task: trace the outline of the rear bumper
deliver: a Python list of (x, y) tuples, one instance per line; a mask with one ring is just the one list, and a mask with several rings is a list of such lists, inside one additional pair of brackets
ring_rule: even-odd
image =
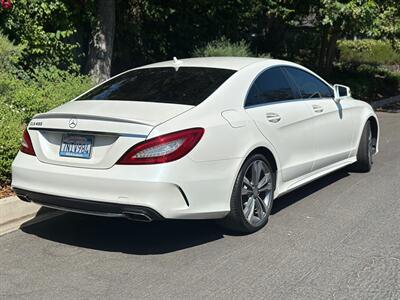
[[(20, 152), (15, 159), (12, 166), (12, 187), (17, 191), (29, 192), (28, 199), (37, 203), (56, 208), (103, 215), (116, 216), (124, 216), (124, 207), (137, 207), (149, 209), (166, 219), (212, 219), (224, 217), (230, 211), (230, 199), (235, 178), (241, 163), (240, 159), (205, 162), (195, 162), (186, 157), (174, 162), (156, 165), (115, 165), (108, 169), (96, 169), (62, 166), (40, 162), (37, 158)], [(92, 207), (88, 210), (81, 207), (70, 206), (78, 200), (80, 205), (87, 202), (104, 204), (99, 212), (100, 206)], [(118, 209), (114, 211), (114, 204), (118, 205)], [(54, 203), (47, 203), (50, 198)], [(62, 204), (57, 200), (63, 199)], [(23, 192), (19, 193), (23, 196)]]
[(140, 206), (112, 203), (94, 201), (70, 198), (39, 193), (29, 191), (16, 188), (13, 189), (20, 199), (27, 202), (33, 202), (48, 207), (61, 210), (86, 214), (110, 217), (123, 217), (134, 220), (148, 222), (156, 220), (161, 220), (164, 218), (155, 211), (149, 208)]

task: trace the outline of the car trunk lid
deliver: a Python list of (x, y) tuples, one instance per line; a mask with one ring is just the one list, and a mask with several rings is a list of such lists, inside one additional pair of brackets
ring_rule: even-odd
[[(73, 101), (59, 107), (47, 113), (36, 115), (30, 123), (28, 128), (37, 157), (42, 162), (67, 166), (104, 169), (112, 167), (129, 148), (145, 139), (154, 127), (192, 108), (194, 106), (185, 105), (142, 102), (95, 100), (97, 101)], [(69, 142), (75, 143), (79, 140), (88, 145), (88, 157), (71, 157), (71, 152), (60, 150), (77, 150), (75, 146)]]

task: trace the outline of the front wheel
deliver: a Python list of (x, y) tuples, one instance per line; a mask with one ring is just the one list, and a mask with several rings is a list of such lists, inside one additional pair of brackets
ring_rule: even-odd
[(248, 158), (242, 166), (235, 182), (231, 198), (231, 210), (228, 216), (220, 222), (225, 228), (244, 233), (252, 233), (262, 228), (267, 223), (271, 210), (273, 202), (273, 193), (275, 186), (275, 175), (267, 159), (262, 154), (255, 154)]
[(362, 134), (357, 154), (357, 161), (352, 167), (355, 171), (362, 172), (368, 172), (371, 170), (373, 162), (374, 143), (374, 139), (372, 135), (371, 125), (369, 121), (365, 125)]

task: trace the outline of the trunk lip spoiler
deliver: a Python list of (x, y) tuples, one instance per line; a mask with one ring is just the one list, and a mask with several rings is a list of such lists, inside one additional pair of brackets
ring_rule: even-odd
[(126, 123), (136, 124), (154, 127), (154, 124), (143, 122), (145, 121), (135, 121), (122, 118), (104, 116), (100, 116), (88, 114), (84, 114), (62, 113), (44, 113), (42, 114), (38, 114), (33, 117), (32, 120), (48, 119), (65, 118), (74, 118), (91, 120), (106, 121), (110, 121)]
[(148, 135), (140, 134), (123, 133), (107, 132), (97, 131), (83, 130), (63, 129), (54, 128), (36, 127), (30, 127), (27, 129), (32, 130), (45, 131), (60, 132), (69, 134), (73, 134), (94, 135), (102, 135), (115, 136), (119, 136), (137, 138), (147, 138)]

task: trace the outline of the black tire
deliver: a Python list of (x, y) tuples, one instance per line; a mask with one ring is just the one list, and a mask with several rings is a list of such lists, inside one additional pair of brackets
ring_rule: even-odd
[[(255, 154), (246, 159), (240, 170), (235, 182), (231, 198), (230, 206), (231, 210), (227, 217), (219, 221), (219, 224), (224, 228), (235, 232), (248, 234), (257, 231), (266, 225), (270, 214), (273, 202), (273, 193), (275, 189), (275, 175), (268, 160), (262, 154)], [(257, 224), (252, 224), (246, 219), (244, 210), (246, 210), (244, 206), (247, 202), (242, 202), (246, 197), (250, 197), (246, 200), (256, 196), (242, 195), (242, 189), (246, 190), (244, 177), (247, 176), (248, 172), (252, 172), (253, 165), (258, 165), (265, 166), (261, 163), (264, 163), (267, 168), (271, 178), (266, 185), (269, 189), (265, 191), (265, 200), (269, 200), (263, 208), (260, 201), (264, 201), (265, 204), (263, 192), (257, 190), (257, 200), (252, 200), (257, 203), (252, 205), (254, 213), (250, 212), (256, 220), (258, 218), (257, 214), (260, 215), (257, 210), (261, 211), (261, 216)], [(248, 188), (248, 193), (251, 194), (254, 189), (254, 185), (252, 190)], [(270, 191), (271, 195), (267, 197), (267, 191)], [(265, 179), (268, 172), (264, 172)], [(262, 180), (258, 181), (260, 185)], [(250, 220), (252, 218), (249, 213)], [(249, 208), (247, 212), (251, 209)]]
[(371, 170), (373, 162), (374, 141), (372, 134), (371, 125), (369, 121), (365, 125), (361, 136), (360, 143), (358, 148), (357, 157), (357, 162), (352, 165), (351, 169), (358, 172), (368, 172)]

